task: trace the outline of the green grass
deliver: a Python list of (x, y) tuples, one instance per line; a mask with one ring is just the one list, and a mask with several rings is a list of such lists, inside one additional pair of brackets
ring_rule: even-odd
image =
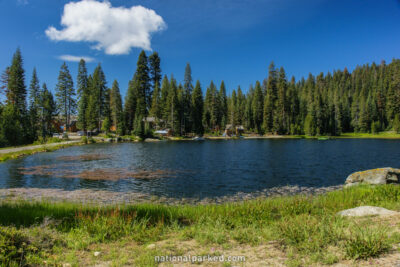
[(340, 138), (376, 138), (381, 139), (379, 138), (386, 139), (400, 139), (400, 134), (396, 133), (392, 131), (384, 131), (386, 132), (381, 132), (373, 134), (374, 133), (345, 133), (341, 134)]
[(400, 236), (396, 227), (389, 229), (371, 219), (364, 220), (362, 225), (354, 219), (343, 218), (336, 215), (337, 211), (362, 205), (373, 205), (400, 210), (400, 187), (392, 185), (374, 187), (360, 186), (332, 192), (318, 196), (295, 196), (253, 200), (239, 203), (215, 204), (191, 206), (169, 206), (157, 204), (147, 204), (112, 206), (92, 206), (65, 202), (61, 203), (37, 202), (13, 202), (3, 201), (0, 206), (0, 258), (0, 263), (7, 265), (28, 265), (43, 264), (43, 261), (59, 264), (67, 261), (79, 265), (83, 264), (80, 252), (90, 251), (90, 247), (100, 245), (114, 247), (116, 242), (123, 247), (131, 242), (137, 245), (137, 252), (120, 257), (116, 254), (108, 253), (108, 258), (117, 265), (123, 258), (125, 262), (132, 258), (140, 266), (155, 266), (154, 260), (155, 251), (148, 251), (144, 248), (149, 244), (163, 240), (170, 240), (173, 244), (190, 240), (194, 240), (203, 247), (218, 246), (228, 249), (232, 246), (239, 246), (245, 244), (256, 246), (272, 241), (278, 241), (287, 256), (289, 265), (300, 265), (314, 262), (330, 264), (346, 259), (358, 260), (378, 256), (386, 252), (396, 243), (400, 242)]
[(7, 153), (0, 154), (0, 162), (3, 162), (12, 159), (14, 159), (34, 154), (44, 152), (51, 152), (56, 150), (73, 146), (82, 145), (82, 143), (78, 142), (77, 143), (65, 144), (61, 144), (53, 146), (44, 146), (39, 148), (33, 149), (29, 149), (15, 152)]

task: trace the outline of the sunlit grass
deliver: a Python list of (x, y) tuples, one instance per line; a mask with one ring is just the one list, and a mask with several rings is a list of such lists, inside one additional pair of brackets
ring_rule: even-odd
[(78, 142), (77, 143), (63, 144), (61, 144), (53, 146), (47, 146), (45, 145), (42, 147), (34, 149), (30, 149), (18, 151), (17, 152), (5, 153), (0, 154), (0, 162), (3, 162), (9, 160), (31, 155), (38, 153), (45, 152), (52, 152), (56, 150), (65, 148), (73, 146), (81, 145), (83, 143)]
[[(163, 240), (172, 240), (177, 243), (186, 240), (194, 240), (203, 246), (230, 246), (234, 244), (246, 244), (256, 246), (272, 241), (278, 241), (287, 255), (290, 265), (307, 261), (329, 264), (337, 262), (342, 259), (362, 259), (378, 256), (388, 251), (400, 238), (394, 229), (387, 229), (379, 224), (366, 221), (362, 227), (352, 219), (343, 218), (336, 215), (337, 211), (362, 205), (371, 205), (400, 210), (400, 187), (391, 185), (373, 187), (363, 186), (353, 187), (317, 196), (293, 196), (259, 199), (243, 202), (222, 204), (170, 206), (158, 204), (148, 204), (109, 206), (86, 205), (66, 202), (59, 203), (41, 202), (11, 202), (3, 201), (0, 206), (0, 246), (4, 247), (0, 261), (9, 264), (38, 264), (51, 258), (56, 265), (66, 260), (79, 262), (80, 258), (74, 258), (78, 251), (84, 251), (96, 244), (113, 244), (117, 242), (133, 242), (139, 247)], [(145, 249), (138, 249), (138, 253), (132, 256), (134, 261), (141, 264), (147, 262), (149, 266), (155, 265), (152, 259), (154, 251), (149, 252)], [(60, 253), (66, 253), (70, 258), (61, 257)], [(122, 260), (114, 257), (115, 263)]]

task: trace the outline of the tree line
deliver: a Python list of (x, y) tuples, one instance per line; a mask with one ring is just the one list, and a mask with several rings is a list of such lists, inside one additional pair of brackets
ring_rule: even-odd
[(345, 132), (377, 132), (387, 130), (400, 131), (400, 60), (395, 59), (389, 64), (385, 63), (357, 66), (352, 73), (345, 69), (315, 76), (311, 74), (297, 81), (292, 76), (289, 80), (283, 67), (277, 68), (272, 61), (268, 70), (268, 77), (261, 82), (257, 81), (245, 92), (239, 87), (228, 95), (224, 81), (217, 87), (212, 80), (203, 94), (203, 89), (198, 79), (194, 84), (190, 64), (186, 65), (184, 79), (178, 83), (174, 76), (162, 75), (160, 64), (161, 60), (157, 51), (148, 56), (143, 50), (138, 58), (136, 71), (129, 83), (127, 93), (123, 102), (118, 83), (115, 79), (109, 88), (100, 63), (89, 75), (83, 58), (79, 63), (76, 88), (66, 63), (62, 64), (55, 90), (55, 97), (47, 88), (46, 84), (40, 85), (36, 70), (34, 68), (29, 88), (25, 87), (25, 74), (21, 52), (17, 49), (10, 66), (1, 74), (1, 91), (5, 96), (5, 100), (0, 105), (0, 145), (5, 146), (31, 143), (39, 138), (44, 139), (54, 131), (52, 122), (55, 116), (60, 117), (67, 128), (71, 124), (71, 115), (77, 115), (77, 127), (84, 131), (102, 131), (108, 133), (112, 128), (118, 135), (133, 134), (144, 137), (151, 135), (149, 120), (162, 128), (170, 128), (174, 135), (221, 133), (227, 125), (231, 127), (242, 126), (248, 131), (260, 134), (306, 134), (311, 136), (322, 135), (339, 135)]

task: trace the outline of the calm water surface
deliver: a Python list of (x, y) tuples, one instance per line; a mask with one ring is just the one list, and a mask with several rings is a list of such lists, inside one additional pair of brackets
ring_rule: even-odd
[[(24, 158), (0, 163), (0, 188), (32, 187), (39, 188), (59, 188), (69, 190), (86, 188), (119, 191), (141, 192), (170, 197), (214, 197), (234, 194), (238, 192), (250, 192), (278, 186), (293, 185), (316, 187), (343, 184), (348, 174), (356, 171), (380, 167), (400, 167), (400, 140), (337, 139), (324, 141), (295, 139), (289, 140), (262, 139), (264, 140), (226, 140), (195, 142), (122, 143), (118, 144), (100, 144), (72, 147), (49, 153), (40, 153)], [(79, 173), (86, 170), (113, 170), (117, 169), (132, 170), (166, 170), (171, 171), (159, 179), (148, 180), (132, 179), (123, 179), (115, 181), (95, 180), (88, 180), (76, 178), (55, 178), (51, 175), (35, 174), (22, 174), (23, 169), (42, 165), (53, 167), (59, 175), (74, 172)], [(99, 154), (110, 155), (110, 158), (90, 161), (64, 161), (58, 157), (65, 156), (78, 156), (88, 154)]]

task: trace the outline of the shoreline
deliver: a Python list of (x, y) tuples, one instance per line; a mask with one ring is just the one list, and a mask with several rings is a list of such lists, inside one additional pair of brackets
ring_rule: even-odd
[(83, 204), (118, 205), (122, 204), (124, 205), (148, 203), (171, 205), (196, 205), (219, 204), (233, 203), (259, 199), (268, 199), (276, 197), (300, 195), (319, 195), (342, 189), (344, 185), (335, 185), (337, 186), (317, 187), (287, 186), (274, 187), (253, 192), (238, 192), (234, 194), (215, 197), (205, 197), (177, 198), (153, 195), (145, 193), (135, 192), (120, 192), (105, 190), (83, 189), (70, 190), (47, 188), (25, 188), (27, 187), (16, 188), (0, 189), (0, 201), (16, 201), (20, 200), (29, 201), (47, 201), (56, 203), (59, 202), (71, 202)]
[[(238, 137), (204, 136), (204, 140), (246, 140), (269, 139), (301, 139), (322, 140), (347, 139), (375, 139), (400, 140), (400, 134), (398, 134), (387, 132), (383, 132), (378, 134), (358, 133), (345, 133), (340, 136), (317, 136), (295, 135), (249, 135)], [(8, 147), (0, 148), (0, 163), (4, 162), (10, 159), (14, 159), (42, 152), (51, 152), (68, 147), (91, 144), (92, 143), (86, 143), (81, 140), (72, 140), (64, 142), (37, 145), (30, 145), (14, 147)], [(200, 142), (190, 138), (176, 137), (171, 137), (163, 139), (149, 138), (140, 141), (135, 138), (131, 139), (124, 138), (118, 142), (125, 143), (154, 142), (169, 141), (191, 141)], [(115, 142), (115, 138), (97, 137), (93, 137), (95, 143), (106, 143)]]

